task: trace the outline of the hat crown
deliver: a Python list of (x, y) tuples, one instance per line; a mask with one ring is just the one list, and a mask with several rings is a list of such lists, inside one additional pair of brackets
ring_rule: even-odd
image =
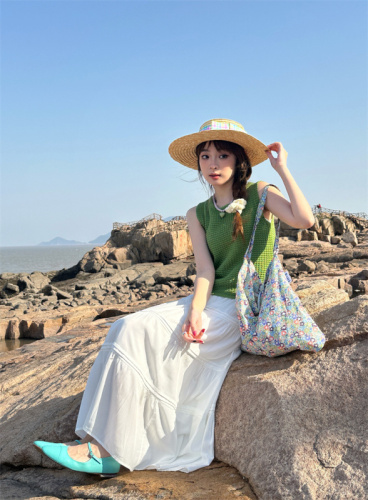
[(245, 133), (246, 133), (243, 126), (239, 123), (235, 121), (227, 119), (212, 119), (208, 121), (207, 121), (200, 127), (199, 132), (213, 130), (230, 130), (239, 131)]

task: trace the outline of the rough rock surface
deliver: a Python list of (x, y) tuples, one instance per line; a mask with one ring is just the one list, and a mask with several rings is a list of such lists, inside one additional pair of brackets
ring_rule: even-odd
[(70, 330), (64, 334), (49, 338), (0, 355), (1, 410), (2, 416), (0, 450), (2, 461), (7, 466), (1, 477), (2, 491), (8, 492), (0, 498), (81, 498), (128, 499), (132, 498), (147, 499), (162, 498), (179, 499), (235, 499), (239, 498), (252, 500), (256, 498), (248, 484), (234, 468), (215, 462), (208, 467), (190, 474), (149, 471), (132, 473), (122, 468), (118, 478), (105, 481), (83, 474), (58, 469), (56, 464), (39, 453), (32, 445), (33, 440), (40, 438), (58, 442), (70, 439), (73, 434), (81, 398), (90, 369), (111, 322), (104, 318)]
[(368, 404), (367, 392), (368, 372), (368, 297), (358, 297), (348, 302), (334, 307), (320, 314), (316, 319), (328, 339), (325, 347), (320, 353), (308, 354), (297, 352), (278, 358), (270, 359), (244, 354), (234, 362), (221, 390), (216, 413), (216, 458), (236, 467), (248, 480), (257, 496), (265, 500), (304, 499), (364, 499), (368, 489), (368, 431), (367, 426)]
[(57, 500), (61, 498), (104, 500), (155, 500), (159, 499), (180, 500), (239, 500), (257, 500), (249, 485), (235, 469), (220, 462), (215, 461), (209, 466), (188, 474), (176, 472), (138, 471), (130, 472), (125, 469), (121, 470), (118, 477), (105, 481), (93, 476), (65, 470), (49, 470), (37, 467), (32, 467), (17, 471), (9, 470), (0, 477), (1, 484), (2, 500), (38, 499), (49, 500)]
[[(68, 498), (130, 498), (160, 498), (153, 495), (164, 494), (161, 498), (205, 498), (206, 492), (219, 491), (206, 498), (228, 498), (292, 499), (296, 498), (327, 499), (363, 498), (367, 487), (368, 459), (366, 416), (368, 412), (366, 395), (368, 348), (368, 296), (360, 296), (320, 312), (315, 318), (327, 337), (326, 347), (318, 354), (296, 352), (274, 359), (243, 354), (234, 362), (223, 385), (217, 407), (215, 436), (216, 458), (239, 470), (241, 477), (232, 469), (224, 469), (225, 476), (218, 476), (219, 483), (214, 491), (211, 476), (215, 467), (225, 467), (214, 464), (202, 472), (210, 478), (198, 490), (197, 473), (169, 476), (156, 473), (157, 483), (142, 473), (127, 474), (123, 469), (118, 479), (99, 481), (88, 479), (82, 474), (72, 474), (63, 487), (61, 496)], [(46, 494), (58, 499), (60, 491), (55, 486), (65, 472), (55, 469), (56, 464), (41, 455), (31, 444), (35, 439), (61, 442), (72, 438), (81, 398), (91, 366), (111, 324), (119, 316), (79, 324), (60, 334), (0, 355), (1, 411), (2, 415), (0, 449), (1, 460), (9, 467), (1, 477), (9, 487)], [(19, 467), (50, 468), (48, 482), (44, 470), (40, 476), (18, 470)], [(193, 483), (202, 496), (191, 496)]]

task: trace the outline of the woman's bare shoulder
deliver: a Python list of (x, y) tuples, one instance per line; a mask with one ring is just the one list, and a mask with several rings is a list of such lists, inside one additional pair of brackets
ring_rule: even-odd
[[(271, 185), (268, 189), (268, 193), (273, 193), (280, 196), (280, 194), (283, 198), (283, 196), (280, 191), (277, 187), (264, 181), (258, 181), (257, 183), (257, 187), (259, 199), (261, 199), (264, 189), (267, 185)], [(272, 212), (269, 208), (269, 197), (267, 193), (267, 198), (264, 209), (264, 213), (263, 214), (265, 219), (269, 222), (271, 222), (271, 212)]]
[(267, 182), (263, 181), (258, 181), (257, 183), (257, 187), (259, 198), (260, 199), (263, 193), (265, 186), (270, 185), (268, 192), (273, 192), (277, 194), (280, 194), (280, 190), (275, 186)]

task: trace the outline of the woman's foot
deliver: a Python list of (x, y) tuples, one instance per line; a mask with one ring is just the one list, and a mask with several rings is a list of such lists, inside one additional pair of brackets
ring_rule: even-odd
[[(76, 443), (69, 446), (67, 451), (69, 456), (73, 459), (79, 462), (87, 462), (90, 458), (90, 453), (87, 441), (84, 443), (79, 445)], [(96, 440), (92, 440), (90, 444), (92, 449), (93, 454), (98, 458), (106, 458), (110, 456), (110, 455)]]
[(81, 440), (79, 439), (73, 440), (75, 441), (66, 442), (61, 443), (67, 446), (75, 446), (86, 443), (91, 442), (94, 440), (93, 437), (87, 434), (86, 437)]
[(42, 451), (42, 453), (64, 467), (77, 471), (101, 475), (101, 477), (114, 477), (119, 471), (120, 465), (115, 459), (111, 457), (105, 449), (98, 442), (82, 444), (74, 446), (67, 446), (62, 443), (50, 443), (35, 441), (34, 445)]

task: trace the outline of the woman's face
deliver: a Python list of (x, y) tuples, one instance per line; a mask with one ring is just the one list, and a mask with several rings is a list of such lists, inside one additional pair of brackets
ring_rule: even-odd
[(223, 186), (232, 183), (236, 168), (236, 158), (235, 154), (225, 150), (217, 150), (213, 143), (207, 143), (199, 156), (199, 163), (202, 174), (206, 181), (215, 188), (217, 186)]

